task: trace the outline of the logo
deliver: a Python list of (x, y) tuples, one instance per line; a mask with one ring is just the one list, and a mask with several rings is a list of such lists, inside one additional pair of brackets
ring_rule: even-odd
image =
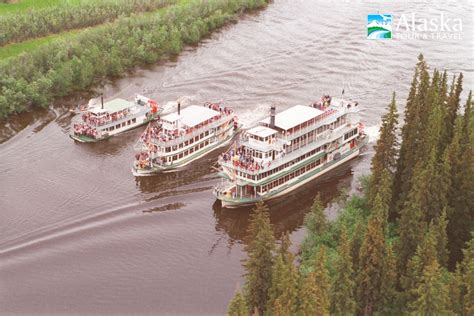
[(392, 14), (369, 14), (367, 18), (367, 39), (392, 39)]

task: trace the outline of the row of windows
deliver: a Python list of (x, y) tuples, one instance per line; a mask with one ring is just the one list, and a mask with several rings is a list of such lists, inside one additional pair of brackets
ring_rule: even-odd
[(199, 144), (190, 148), (185, 151), (180, 153), (180, 154), (167, 157), (167, 162), (172, 162), (187, 156), (187, 155), (191, 154), (196, 151), (208, 145), (209, 145), (210, 141), (208, 140), (204, 141)]
[(165, 152), (167, 153), (178, 150), (178, 148), (180, 149), (188, 146), (189, 145), (194, 143), (209, 135), (210, 131), (208, 130), (204, 132), (178, 145), (176, 145), (168, 147), (165, 148)]
[(130, 125), (132, 123), (136, 123), (136, 118), (134, 118), (131, 120), (125, 121), (120, 124), (114, 125), (116, 126), (111, 126), (105, 129), (105, 131), (112, 131), (116, 129)]
[(311, 143), (317, 140), (317, 135), (329, 129), (334, 129), (339, 127), (346, 123), (346, 118), (345, 116), (343, 117), (339, 117), (336, 121), (331, 123), (331, 124), (321, 126), (315, 131), (311, 131), (292, 140), (291, 145), (287, 147), (287, 148), (286, 152), (289, 153), (300, 148), (303, 145)]
[(262, 173), (256, 175), (252, 175), (248, 173), (244, 172), (238, 171), (238, 175), (245, 178), (253, 180), (260, 180), (272, 175), (282, 170), (303, 160), (309, 157), (314, 155), (327, 147), (324, 145), (313, 150), (286, 163), (281, 165), (278, 167)]
[(355, 135), (358, 133), (358, 129), (356, 128), (354, 129), (353, 130), (349, 132), (344, 135), (344, 140), (346, 140)]
[(262, 193), (262, 192), (266, 192), (270, 190), (275, 187), (279, 186), (289, 181), (294, 178), (299, 176), (313, 169), (314, 169), (321, 164), (322, 159), (319, 159), (315, 161), (303, 167), (302, 167), (295, 171), (271, 182), (262, 186), (257, 187), (257, 192)]

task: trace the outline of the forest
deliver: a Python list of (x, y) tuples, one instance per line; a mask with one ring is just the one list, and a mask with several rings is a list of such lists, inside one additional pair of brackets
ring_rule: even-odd
[(179, 53), (185, 44), (195, 44), (203, 37), (208, 36), (210, 32), (236, 19), (239, 14), (246, 11), (261, 8), (267, 4), (267, 0), (210, 0), (206, 1), (194, 0), (183, 0), (176, 4), (148, 14), (119, 18), (114, 22), (87, 29), (73, 38), (66, 38), (45, 44), (30, 52), (0, 61), (0, 118), (29, 109), (34, 106), (46, 107), (56, 98), (68, 95), (75, 91), (82, 91), (107, 78), (119, 76), (135, 66), (154, 63), (159, 60)]
[(328, 221), (318, 195), (305, 218), (306, 235), (297, 255), (291, 252), (288, 234), (284, 234), (279, 242), (275, 240), (266, 205), (258, 203), (252, 215), (245, 247), (248, 256), (243, 263), (245, 284), (236, 292), (228, 307), (228, 315), (474, 315), (474, 159), (474, 117), (471, 91), (463, 107), (460, 100), (463, 82), (462, 73), (449, 80), (446, 71), (430, 70), (424, 58), (419, 55), (404, 112), (404, 123), (400, 129), (395, 92), (382, 121), (369, 176), (361, 180), (363, 192), (343, 199), (340, 213), (334, 221)]

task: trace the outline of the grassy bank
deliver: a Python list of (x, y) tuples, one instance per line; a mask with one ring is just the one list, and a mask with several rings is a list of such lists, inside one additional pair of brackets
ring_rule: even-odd
[(54, 98), (67, 95), (75, 91), (84, 90), (107, 77), (119, 76), (125, 71), (137, 65), (149, 64), (180, 52), (183, 45), (196, 43), (212, 31), (235, 19), (243, 11), (260, 8), (266, 5), (265, 0), (211, 0), (207, 1), (191, 0), (183, 0), (174, 5), (150, 14), (121, 18), (114, 22), (82, 31), (73, 38), (59, 39), (41, 46), (34, 50), (0, 63), (0, 116), (4, 117), (12, 113), (24, 111), (32, 106), (46, 107)]
[[(53, 2), (50, 6), (46, 6), (35, 9), (31, 8), (20, 11), (14, 14), (0, 14), (0, 46), (15, 42), (19, 42), (30, 39), (62, 32), (69, 30), (83, 28), (97, 25), (112, 21), (121, 16), (129, 16), (134, 13), (148, 12), (153, 11), (159, 8), (176, 2), (176, 0), (105, 0), (98, 2), (94, 0), (75, 0), (57, 3)], [(20, 3), (7, 5), (5, 6), (14, 6), (24, 4), (21, 1)], [(41, 1), (37, 1), (43, 5), (47, 2)]]

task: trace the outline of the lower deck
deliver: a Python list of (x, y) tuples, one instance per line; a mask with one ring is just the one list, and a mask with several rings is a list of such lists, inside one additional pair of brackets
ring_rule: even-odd
[(219, 187), (215, 188), (214, 194), (222, 203), (223, 207), (235, 207), (254, 204), (259, 201), (267, 200), (281, 196), (294, 190), (304, 184), (322, 175), (336, 167), (358, 156), (361, 148), (368, 142), (365, 136), (355, 147), (340, 155), (333, 155), (325, 153), (317, 157), (309, 163), (305, 165), (289, 171), (280, 177), (264, 184), (257, 185), (249, 183), (243, 184), (234, 184), (232, 181)]

